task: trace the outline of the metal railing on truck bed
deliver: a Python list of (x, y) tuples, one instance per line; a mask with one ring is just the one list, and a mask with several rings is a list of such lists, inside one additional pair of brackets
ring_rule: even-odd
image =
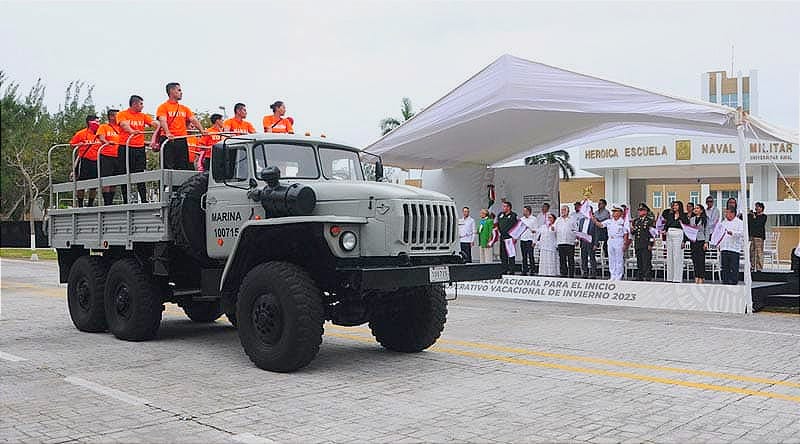
[[(130, 250), (135, 242), (155, 242), (172, 240), (169, 230), (169, 205), (173, 190), (198, 172), (193, 170), (168, 170), (161, 168), (154, 170), (131, 173), (129, 159), (126, 155), (126, 173), (119, 175), (80, 180), (75, 177), (68, 183), (52, 184), (52, 153), (59, 148), (71, 147), (71, 144), (56, 144), (48, 150), (48, 169), (50, 185), (50, 208), (48, 208), (48, 234), (51, 248), (69, 248), (73, 246), (81, 246), (88, 249), (104, 249), (114, 246), (121, 246)], [(132, 186), (140, 183), (154, 183), (155, 196), (157, 200), (152, 202), (105, 205), (89, 207), (77, 207), (76, 197), (78, 190), (86, 190), (97, 189), (99, 195), (103, 187), (124, 185), (128, 192), (135, 190)], [(58, 208), (61, 193), (72, 193), (72, 208)], [(76, 153), (80, 146), (74, 146), (70, 165), (75, 165)], [(159, 168), (163, 163), (163, 142), (159, 154)], [(97, 169), (99, 174), (101, 158), (98, 154)], [(98, 148), (98, 152), (106, 145), (103, 144)]]
[[(167, 170), (155, 170), (130, 174), (130, 182), (127, 177), (113, 176), (104, 178), (104, 186), (127, 183), (158, 182), (160, 200), (154, 202), (60, 209), (56, 208), (49, 209), (49, 217), (48, 232), (51, 246), (55, 248), (68, 248), (79, 245), (89, 249), (104, 249), (113, 246), (122, 246), (128, 249), (133, 248), (133, 242), (155, 242), (172, 240), (169, 230), (169, 207), (172, 190), (197, 173), (196, 171)], [(74, 183), (53, 184), (54, 192), (73, 190)], [(78, 181), (78, 186), (91, 186), (96, 180)]]

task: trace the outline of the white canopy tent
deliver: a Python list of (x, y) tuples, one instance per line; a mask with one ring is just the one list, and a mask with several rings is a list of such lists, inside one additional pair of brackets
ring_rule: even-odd
[[(742, 196), (746, 196), (746, 172), (744, 166), (745, 128), (751, 136), (760, 140), (797, 144), (800, 139), (797, 134), (770, 125), (754, 117), (746, 118), (730, 107), (657, 93), (511, 56), (504, 55), (403, 124), (367, 147), (366, 151), (382, 156), (386, 164), (403, 168), (432, 169), (479, 165), (496, 166), (527, 156), (552, 150), (630, 134), (668, 132), (672, 134), (684, 134), (718, 136), (739, 136), (740, 169)], [(745, 269), (749, 270), (749, 251), (745, 247)], [(746, 271), (746, 284), (750, 287), (750, 275)]]

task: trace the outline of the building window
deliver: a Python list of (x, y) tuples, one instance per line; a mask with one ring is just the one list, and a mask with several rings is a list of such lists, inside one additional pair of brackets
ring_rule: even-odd
[(689, 202), (696, 204), (700, 203), (700, 192), (698, 191), (691, 191), (689, 194)]
[(735, 108), (738, 106), (738, 95), (734, 93), (735, 94), (723, 94), (722, 97), (721, 104)]
[(726, 203), (729, 198), (733, 198), (737, 200), (738, 203), (738, 192), (734, 190), (723, 190), (725, 191), (720, 191), (720, 199), (723, 203), (723, 207), (725, 202)]
[(653, 192), (653, 197), (652, 204), (654, 208), (662, 208), (663, 203), (662, 202), (662, 194), (660, 191), (657, 191)]
[(668, 201), (670, 205), (677, 200), (676, 192), (667, 192), (667, 201)]
[(794, 214), (779, 214), (778, 217), (778, 226), (787, 227), (800, 226), (800, 215)]

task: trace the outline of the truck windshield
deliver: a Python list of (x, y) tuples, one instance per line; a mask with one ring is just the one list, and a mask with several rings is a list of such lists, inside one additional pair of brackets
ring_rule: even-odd
[(303, 178), (314, 179), (319, 178), (319, 173), (313, 147), (311, 145), (299, 144), (271, 143), (265, 143), (254, 147), (254, 153), (255, 171), (257, 173), (268, 166), (275, 166), (279, 168), (282, 178)]
[(332, 147), (320, 146), (319, 151), (320, 162), (322, 166), (322, 171), (325, 178), (331, 180), (363, 181), (364, 177), (359, 156), (357, 152)]

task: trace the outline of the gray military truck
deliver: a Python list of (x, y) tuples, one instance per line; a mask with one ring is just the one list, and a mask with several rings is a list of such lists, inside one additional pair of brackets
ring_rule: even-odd
[[(193, 322), (212, 322), (225, 314), (237, 330), (247, 356), (260, 368), (287, 373), (305, 366), (318, 354), (325, 320), (344, 327), (367, 323), (376, 339), (385, 348), (402, 352), (418, 352), (434, 344), (443, 329), (447, 312), (445, 283), (500, 278), (501, 266), (494, 264), (465, 264), (460, 252), (457, 222), (458, 212), (453, 201), (445, 195), (413, 187), (382, 182), (383, 168), (380, 158), (329, 140), (289, 135), (259, 134), (230, 138), (213, 146), (210, 173), (162, 169), (53, 185), (51, 202), (58, 204), (60, 195), (78, 190), (147, 182), (157, 195), (155, 201), (95, 207), (48, 209), (48, 230), (51, 246), (57, 249), (60, 281), (68, 284), (68, 310), (76, 328), (89, 332), (111, 331), (118, 338), (137, 342), (156, 337), (166, 302), (177, 303)], [(367, 181), (364, 171), (367, 164), (379, 181)]]

